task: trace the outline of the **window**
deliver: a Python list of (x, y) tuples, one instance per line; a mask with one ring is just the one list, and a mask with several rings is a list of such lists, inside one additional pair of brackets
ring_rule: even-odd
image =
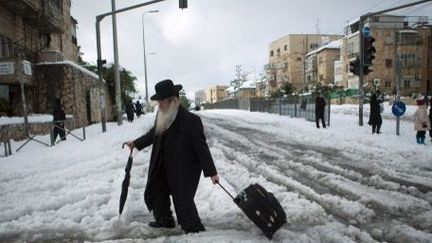
[(285, 52), (287, 49), (287, 45), (285, 45), (284, 48)]
[(410, 88), (411, 87), (411, 83), (410, 80), (404, 80), (404, 88)]
[(391, 82), (389, 81), (385, 81), (384, 84), (386, 88), (387, 88), (391, 87)]
[(301, 57), (297, 57), (296, 61), (297, 60), (299, 62), (302, 60)]
[(416, 58), (415, 54), (409, 53), (411, 54), (402, 54), (400, 55), (400, 59), (402, 67), (409, 67), (415, 65)]
[(274, 51), (272, 49), (270, 52), (270, 56), (273, 57), (274, 53)]
[(393, 64), (392, 66), (392, 59), (386, 59), (386, 68), (392, 68)]
[(77, 34), (76, 36), (77, 21), (73, 18), (71, 16), (71, 24), (70, 29), (72, 44), (73, 42), (76, 46), (77, 44)]
[(417, 42), (421, 39), (418, 35), (418, 33), (398, 33), (400, 34), (396, 34), (396, 36), (397, 42), (401, 44), (402, 45), (415, 45), (420, 43), (421, 42)]
[(313, 50), (317, 49), (319, 46), (317, 43), (313, 43), (311, 44), (310, 45), (310, 49)]
[(280, 56), (280, 49), (278, 47), (277, 52), (277, 56)]
[(13, 43), (11, 39), (7, 37), (0, 35), (0, 58), (7, 58), (13, 56)]

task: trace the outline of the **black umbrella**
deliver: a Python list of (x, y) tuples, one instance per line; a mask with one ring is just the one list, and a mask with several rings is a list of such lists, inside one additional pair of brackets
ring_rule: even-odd
[[(122, 185), (122, 189), (120, 199), (119, 210), (119, 214), (121, 215), (123, 210), (126, 199), (127, 199), (128, 189), (130, 181), (130, 172), (132, 165), (133, 160), (132, 155), (132, 151), (134, 150), (131, 150), (127, 163), (125, 170), (125, 176)], [(123, 149), (124, 147), (127, 143), (124, 143), (122, 146)]]

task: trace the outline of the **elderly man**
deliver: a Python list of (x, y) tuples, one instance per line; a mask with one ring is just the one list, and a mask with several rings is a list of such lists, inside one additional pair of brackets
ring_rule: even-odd
[(157, 228), (174, 228), (175, 224), (171, 209), (170, 194), (172, 197), (178, 223), (186, 233), (205, 231), (199, 216), (194, 202), (194, 198), (202, 171), (205, 177), (210, 177), (214, 185), (218, 182), (219, 178), (211, 155), (206, 140), (201, 119), (180, 106), (179, 95), (182, 86), (173, 84), (172, 80), (163, 80), (155, 85), (156, 94), (150, 98), (160, 103), (154, 126), (144, 135), (133, 141), (127, 142), (130, 149), (136, 148), (140, 150), (153, 144), (148, 174), (148, 179), (144, 196), (145, 202), (149, 210), (153, 210), (155, 221), (150, 222), (149, 226)]

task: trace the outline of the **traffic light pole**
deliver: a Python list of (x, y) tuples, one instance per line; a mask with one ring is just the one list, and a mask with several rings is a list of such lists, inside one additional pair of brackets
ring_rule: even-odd
[(429, 2), (432, 2), (432, 0), (421, 0), (423, 1), (419, 1), (412, 3), (403, 5), (396, 7), (383, 10), (376, 12), (368, 13), (361, 16), (360, 15), (359, 26), (359, 58), (360, 62), (359, 73), (359, 125), (363, 127), (363, 113), (364, 93), (364, 55), (363, 57), (364, 51), (364, 36), (362, 32), (362, 31), (364, 27), (364, 21), (368, 18), (372, 16), (392, 11), (409, 7)]
[[(118, 13), (123, 12), (137, 8), (149, 5), (160, 2), (164, 1), (166, 0), (155, 0), (144, 3), (124, 8), (113, 11), (96, 16), (96, 25), (97, 59), (97, 66), (99, 79), (98, 77), (99, 99), (99, 105), (101, 113), (102, 132), (106, 132), (106, 128), (105, 107), (105, 99), (102, 90), (103, 85), (102, 58), (101, 50), (100, 29), (100, 23), (104, 17)], [(118, 56), (117, 50), (115, 48), (114, 52), (114, 56)], [(117, 96), (119, 94), (116, 94), (116, 98)]]
[(364, 48), (364, 40), (363, 42), (364, 37), (362, 31), (364, 27), (364, 21), (367, 17), (362, 16), (360, 17), (359, 26), (359, 38), (360, 42), (359, 49), (359, 71), (358, 69), (359, 77), (359, 126), (363, 126), (363, 113), (364, 93), (364, 67), (363, 69), (364, 63), (364, 54), (363, 56)]

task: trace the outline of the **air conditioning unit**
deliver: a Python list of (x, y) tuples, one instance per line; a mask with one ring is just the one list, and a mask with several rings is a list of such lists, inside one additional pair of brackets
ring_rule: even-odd
[(64, 59), (64, 55), (62, 52), (53, 50), (54, 51), (46, 50), (38, 53), (38, 62), (56, 62), (63, 61)]

